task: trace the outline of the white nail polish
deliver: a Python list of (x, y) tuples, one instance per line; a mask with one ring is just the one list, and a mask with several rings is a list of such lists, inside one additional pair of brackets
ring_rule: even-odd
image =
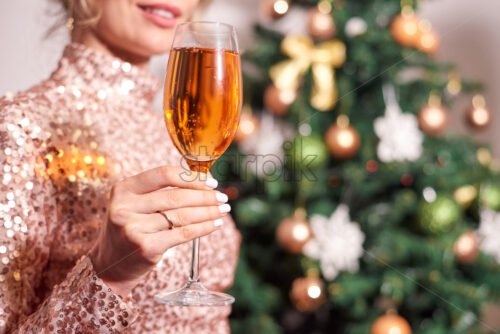
[(228, 201), (228, 196), (226, 194), (219, 192), (217, 192), (216, 195), (216, 199), (220, 202), (224, 203)]
[(227, 213), (231, 211), (231, 206), (228, 204), (222, 204), (224, 205), (220, 205), (219, 208), (220, 213)]
[(223, 220), (221, 219), (216, 219), (214, 222), (214, 226), (217, 227), (219, 227), (223, 225)]
[(211, 178), (207, 178), (206, 183), (207, 186), (214, 189), (217, 187), (218, 183), (219, 182), (215, 179)]

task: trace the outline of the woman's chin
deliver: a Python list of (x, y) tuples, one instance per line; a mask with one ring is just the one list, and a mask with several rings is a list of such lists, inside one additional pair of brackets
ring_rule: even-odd
[(171, 46), (172, 42), (172, 38), (170, 32), (164, 33), (163, 31), (163, 35), (157, 36), (152, 35), (146, 36), (137, 43), (138, 44), (137, 51), (141, 54), (145, 56), (154, 56), (163, 54), (170, 51)]
[(152, 46), (148, 48), (142, 48), (142, 49), (138, 51), (138, 54), (145, 57), (151, 57), (155, 56), (162, 55), (170, 51), (170, 46), (166, 47), (160, 47), (162, 48), (156, 47), (152, 47)]
[(162, 43), (156, 42), (151, 42), (151, 43), (146, 40), (143, 40), (139, 42), (133, 41), (125, 41), (115, 46), (123, 52), (130, 55), (134, 55), (141, 58), (149, 58), (155, 56), (164, 54), (170, 51), (171, 43), (166, 41)]

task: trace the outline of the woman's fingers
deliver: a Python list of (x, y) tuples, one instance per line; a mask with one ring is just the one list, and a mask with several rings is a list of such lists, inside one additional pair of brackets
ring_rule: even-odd
[[(191, 224), (195, 224), (208, 221), (214, 221), (221, 218), (226, 215), (231, 209), (229, 204), (223, 204), (218, 206), (193, 207), (170, 210), (163, 212), (170, 220), (173, 224), (174, 228), (177, 228)], [(135, 230), (140, 233), (154, 233), (170, 229), (170, 225), (166, 218), (160, 213), (157, 212), (149, 214), (141, 214), (134, 217), (134, 224), (138, 224)]]
[[(183, 208), (171, 210), (164, 212), (172, 222), (175, 228), (185, 226), (190, 224), (194, 224), (203, 222), (211, 220), (215, 220), (227, 215), (228, 212), (230, 212), (231, 208), (229, 204), (226, 203), (218, 206), (199, 207), (195, 207)], [(165, 220), (165, 217), (161, 217)]]
[(141, 173), (128, 178), (121, 182), (121, 185), (125, 187), (130, 192), (138, 194), (143, 194), (147, 193), (170, 186), (185, 188), (205, 190), (217, 188), (217, 181), (206, 174), (193, 172), (182, 168), (170, 166), (161, 166)]
[(210, 206), (216, 206), (228, 202), (228, 196), (225, 194), (217, 191), (209, 190), (199, 190), (187, 189), (171, 188), (169, 189), (161, 189), (148, 194), (138, 195), (131, 199), (130, 204), (133, 211), (141, 213), (150, 213), (158, 211), (163, 211), (187, 207)]
[(161, 254), (169, 248), (197, 238), (205, 236), (221, 228), (223, 221), (221, 218), (214, 221), (208, 221), (196, 224), (192, 224), (169, 230), (165, 230), (149, 234), (146, 237), (146, 242), (157, 252)]

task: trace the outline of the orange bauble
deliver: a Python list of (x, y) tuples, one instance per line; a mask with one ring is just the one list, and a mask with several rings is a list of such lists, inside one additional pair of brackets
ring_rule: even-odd
[(328, 9), (321, 8), (329, 5), (322, 3), (317, 7), (310, 9), (308, 14), (307, 23), (307, 28), (310, 35), (315, 39), (320, 40), (324, 40), (332, 38), (335, 34), (336, 30), (336, 26), (332, 15)]
[(395, 334), (393, 333), (402, 334), (411, 334), (412, 332), (411, 328), (408, 322), (402, 317), (398, 315), (394, 314), (386, 314), (376, 319), (371, 328), (370, 334)]
[(318, 278), (314, 277), (306, 277), (294, 280), (290, 293), (290, 297), (292, 302), (296, 308), (300, 311), (313, 311), (325, 303), (324, 285), (322, 281)]
[(459, 237), (454, 244), (454, 253), (455, 257), (459, 262), (467, 264), (474, 262), (479, 254), (479, 241), (477, 236), (475, 232), (470, 230), (466, 232)]
[(434, 54), (438, 49), (440, 44), (439, 37), (434, 31), (429, 31), (427, 32), (422, 32), (418, 39), (416, 46), (419, 50), (429, 54)]
[(247, 111), (242, 111), (239, 124), (238, 129), (235, 135), (235, 141), (239, 143), (243, 141), (255, 133), (259, 127), (259, 121), (257, 117), (253, 115), (250, 111), (246, 112)]
[(418, 114), (418, 119), (420, 128), (426, 133), (432, 136), (438, 136), (444, 133), (446, 129), (449, 122), (449, 115), (448, 111), (445, 107), (440, 104), (425, 104), (420, 110)]
[(486, 107), (485, 98), (481, 95), (474, 95), (472, 105), (466, 112), (466, 120), (470, 126), (476, 129), (483, 129), (489, 126), (491, 122), (492, 116), (490, 111)]
[(483, 129), (489, 126), (491, 122), (491, 112), (487, 109), (485, 107), (481, 107), (477, 108), (471, 107), (473, 108), (469, 108), (466, 112), (466, 119), (469, 125), (474, 128), (477, 129)]
[(303, 218), (299, 217), (296, 215), (291, 217), (284, 219), (279, 225), (276, 231), (276, 238), (279, 244), (286, 250), (291, 253), (301, 253), (304, 246), (312, 237), (312, 231), (308, 222)]
[(390, 27), (391, 34), (396, 42), (403, 46), (412, 47), (417, 45), (420, 35), (420, 31), (418, 25), (420, 20), (410, 11), (403, 11), (401, 14), (396, 16), (393, 20)]
[(273, 113), (277, 115), (283, 115), (287, 113), (289, 107), (295, 100), (297, 95), (295, 91), (291, 90), (279, 90), (276, 86), (271, 84), (272, 85), (268, 86), (264, 93), (264, 106)]
[(332, 124), (328, 129), (326, 133), (325, 138), (326, 145), (333, 156), (339, 159), (348, 159), (352, 157), (357, 153), (361, 143), (359, 134), (355, 128), (347, 124), (343, 124), (337, 121), (337, 123)]

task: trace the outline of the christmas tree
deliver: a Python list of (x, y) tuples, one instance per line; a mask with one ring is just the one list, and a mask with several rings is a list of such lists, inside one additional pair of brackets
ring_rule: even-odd
[[(256, 28), (260, 38), (257, 47), (244, 53), (245, 105), (235, 143), (214, 167), (214, 174), (226, 180), (224, 190), (233, 201), (234, 217), (243, 236), (240, 260), (232, 293), (236, 298), (231, 323), (233, 333), (368, 333), (379, 334), (434, 333), (487, 333), (496, 331), (481, 317), (486, 304), (497, 302), (500, 294), (500, 213), (499, 167), (487, 148), (466, 137), (454, 135), (447, 128), (454, 99), (461, 94), (471, 97), (471, 107), (467, 114), (470, 126), (479, 130), (488, 125), (491, 115), (480, 92), (481, 85), (460, 77), (459, 68), (436, 61), (433, 56), (439, 45), (439, 38), (429, 22), (418, 19), (414, 2), (404, 0), (312, 1), (261, 0), (259, 9), (264, 19)], [(298, 7), (306, 14), (297, 16)]]

